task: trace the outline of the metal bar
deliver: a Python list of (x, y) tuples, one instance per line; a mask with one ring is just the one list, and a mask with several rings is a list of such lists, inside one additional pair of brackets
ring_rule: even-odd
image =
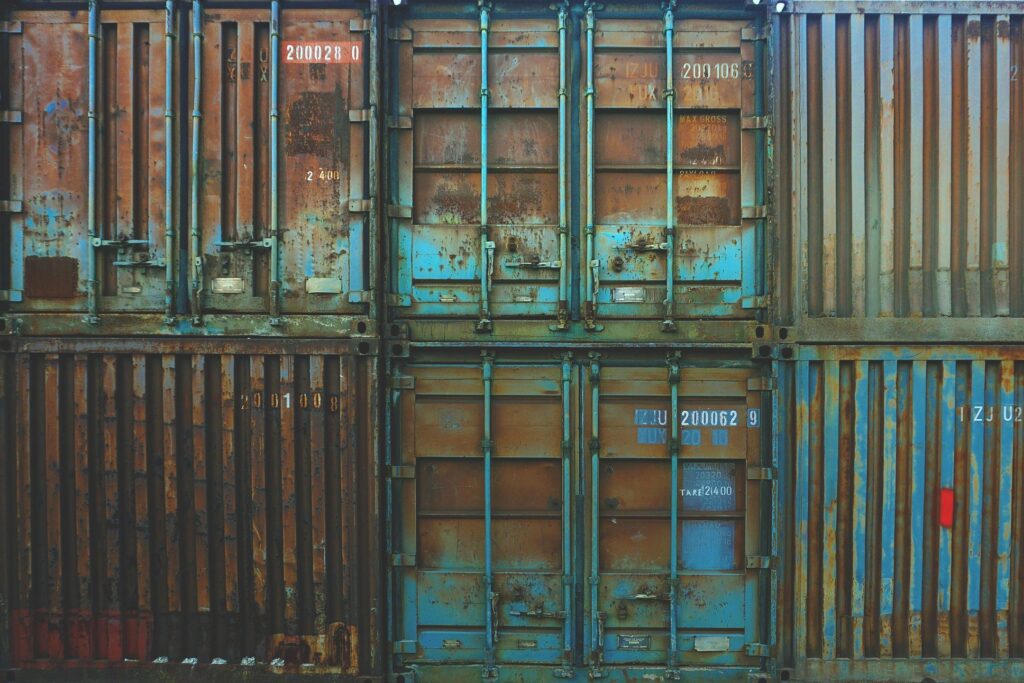
[(879, 162), (879, 184), (880, 238), (875, 246), (879, 250), (878, 311), (869, 311), (869, 315), (892, 315), (894, 306), (895, 224), (894, 208), (895, 194), (894, 136), (895, 132), (895, 47), (894, 18), (892, 14), (879, 15), (878, 29), (879, 54), (878, 58), (879, 78), (879, 142), (878, 146)]
[(567, 60), (567, 42), (566, 37), (568, 13), (568, 5), (564, 2), (559, 5), (558, 14), (559, 54), (559, 151), (559, 252), (560, 256), (559, 281), (558, 329), (568, 329), (569, 234), (567, 189), (568, 183), (568, 166), (567, 143), (568, 132), (566, 124), (567, 90), (566, 76)]
[(837, 632), (836, 623), (836, 579), (838, 548), (838, 537), (829, 531), (836, 529), (838, 506), (839, 456), (840, 450), (839, 361), (825, 361), (824, 366), (824, 419), (823, 478), (824, 490), (822, 503), (824, 528), (823, 539), (822, 579), (823, 583), (822, 658), (834, 659)]
[(480, 228), (480, 268), (481, 300), (480, 317), (475, 329), (479, 332), (489, 332), (492, 328), (489, 295), (489, 275), (492, 267), (491, 258), (493, 251), (489, 238), (488, 225), (487, 199), (488, 185), (488, 111), (489, 101), (488, 78), (488, 39), (490, 24), (490, 14), (491, 6), (489, 0), (480, 3), (481, 82), (480, 99), (481, 134), (481, 154), (480, 171), (481, 185)]
[(562, 576), (564, 621), (563, 628), (562, 673), (568, 675), (573, 664), (575, 619), (574, 618), (574, 595), (572, 556), (572, 518), (571, 513), (572, 443), (571, 439), (572, 419), (571, 383), (572, 353), (565, 353), (562, 357), (561, 379), (562, 383)]
[(175, 289), (175, 231), (173, 189), (174, 185), (174, 160), (175, 156), (174, 135), (174, 57), (175, 53), (174, 44), (176, 39), (175, 28), (175, 0), (166, 0), (165, 46), (165, 101), (164, 124), (165, 176), (165, 324), (173, 324), (175, 315), (174, 293)]
[[(956, 425), (956, 361), (942, 361), (942, 387), (940, 457), (940, 489), (954, 490), (954, 457)], [(952, 562), (951, 548), (952, 538), (952, 528), (940, 527), (939, 532), (938, 591), (938, 602), (939, 620), (943, 618), (942, 612), (949, 613), (950, 601)], [(949, 656), (949, 634), (943, 635), (943, 630), (939, 628), (939, 655)]]
[(908, 304), (910, 313), (921, 316), (924, 306), (924, 247), (925, 233), (923, 207), (924, 185), (923, 167), (924, 163), (924, 126), (919, 124), (924, 120), (924, 38), (923, 18), (918, 15), (909, 17), (908, 25), (909, 87), (909, 119), (912, 123), (909, 127), (909, 259), (909, 297)]
[(485, 648), (485, 677), (496, 677), (495, 662), (496, 632), (496, 613), (492, 606), (497, 596), (494, 592), (492, 547), (493, 543), (492, 514), (492, 488), (491, 484), (492, 468), (491, 413), (492, 403), (493, 355), (485, 350), (482, 354), (483, 404), (483, 437), (482, 448), (484, 464), (484, 513), (485, 535), (485, 574), (484, 578), (485, 596), (485, 625), (486, 629)]
[(796, 563), (794, 569), (794, 595), (796, 599), (794, 610), (794, 656), (799, 660), (803, 660), (807, 654), (807, 611), (808, 547), (807, 531), (808, 527), (809, 473), (809, 439), (810, 435), (808, 394), (810, 362), (802, 361), (797, 364), (797, 385), (796, 400), (798, 440), (795, 474), (796, 483), (794, 492), (795, 516), (794, 534)]
[(87, 323), (94, 324), (99, 323), (98, 310), (98, 301), (97, 256), (94, 244), (98, 236), (96, 221), (97, 185), (97, 90), (98, 72), (97, 53), (99, 37), (98, 0), (91, 0), (89, 4), (88, 32), (89, 36), (88, 131), (88, 169), (87, 224), (89, 244), (87, 251), (88, 258)]
[[(1000, 393), (999, 403), (1001, 410), (999, 425), (1000, 434), (999, 499), (999, 524), (997, 539), (998, 552), (997, 559), (996, 605), (998, 632), (1008, 635), (1008, 629), (1010, 598), (1010, 575), (1012, 555), (1013, 499), (1014, 440), (1015, 434), (1013, 418), (1014, 408), (1014, 361), (1003, 361), (1000, 365), (999, 383)], [(1004, 648), (1000, 646), (997, 651), (1003, 652)]]
[(983, 488), (985, 477), (985, 421), (972, 419), (977, 407), (982, 407), (983, 420), (987, 413), (986, 409), (990, 404), (986, 401), (985, 382), (986, 361), (981, 360), (971, 362), (971, 379), (970, 402), (972, 406), (970, 426), (970, 447), (968, 491), (969, 501), (968, 583), (967, 596), (967, 607), (969, 616), (976, 618), (981, 606), (980, 600), (982, 536)]
[(380, 146), (378, 113), (379, 108), (381, 81), (379, 70), (379, 38), (380, 24), (379, 3), (370, 3), (371, 9), (369, 39), (369, 108), (370, 112), (369, 123), (369, 142), (368, 179), (370, 206), (368, 219), (370, 228), (368, 265), (369, 271), (368, 281), (363, 286), (370, 293), (370, 313), (376, 315), (376, 293), (378, 285), (379, 247), (379, 216), (378, 209), (380, 198), (380, 182), (378, 164)]
[[(884, 398), (883, 415), (882, 515), (881, 536), (881, 575), (880, 620), (891, 620), (893, 611), (893, 586), (895, 573), (894, 564), (896, 496), (897, 402), (897, 362), (892, 360), (885, 360), (883, 364)], [(884, 627), (880, 627), (880, 639), (883, 656), (891, 656), (891, 638)]]
[(177, 447), (176, 428), (177, 421), (175, 400), (176, 392), (176, 356), (164, 354), (161, 359), (161, 402), (162, 416), (164, 499), (164, 513), (166, 517), (165, 536), (166, 546), (163, 551), (166, 562), (167, 594), (167, 609), (171, 612), (180, 612), (182, 608), (180, 559), (182, 515), (179, 514), (178, 505)]
[[(865, 144), (865, 109), (864, 88), (856, 85), (850, 88), (850, 144), (852, 152), (850, 156), (851, 240), (851, 296), (853, 317), (865, 317), (866, 260), (865, 179), (865, 156), (863, 152)], [(864, 84), (865, 80), (864, 19), (863, 14), (850, 15), (849, 39), (850, 77), (850, 84)]]
[(836, 315), (837, 255), (837, 224), (838, 220), (836, 163), (837, 159), (837, 132), (836, 35), (835, 15), (822, 15), (821, 20), (821, 72), (822, 104), (821, 118), (822, 122), (821, 138), (822, 142), (821, 158), (822, 230), (822, 315), (832, 316)]
[[(936, 208), (937, 264), (935, 286), (938, 314), (949, 317), (952, 313), (952, 287), (951, 274), (952, 252), (951, 177), (951, 144), (937, 144), (936, 190), (937, 204)], [(938, 78), (937, 83), (937, 128), (936, 141), (950, 140), (952, 135), (952, 84), (948, 78)], [(949, 14), (937, 17), (936, 27), (937, 47), (937, 73), (950, 74), (952, 67), (952, 23)]]
[[(666, 238), (667, 245), (666, 256), (666, 291), (664, 319), (662, 323), (662, 332), (675, 332), (677, 327), (674, 321), (674, 303), (675, 261), (674, 256), (676, 240), (676, 233), (674, 191), (674, 112), (675, 98), (673, 64), (674, 20), (675, 0), (666, 0), (664, 7), (664, 27), (666, 59), (666, 87), (665, 91), (666, 109)], [(670, 639), (672, 643), (668, 666), (672, 666), (675, 647), (675, 632), (674, 627)], [(672, 595), (675, 595), (675, 587), (673, 583)], [(675, 533), (672, 542), (676, 542)], [(673, 558), (673, 570), (676, 562)], [(676, 496), (671, 499), (676, 503)], [(673, 603), (673, 620), (675, 615)]]
[[(809, 198), (806, 189), (810, 172), (808, 152), (808, 98), (802, 87), (794, 87), (793, 90), (798, 101), (799, 124), (796, 133), (798, 137), (796, 144), (799, 162), (793, 165), (797, 169), (798, 181), (794, 189), (799, 192), (794, 214), (799, 226), (799, 253), (795, 255), (799, 260), (796, 291), (800, 302), (795, 313), (800, 319), (808, 317), (809, 312), (807, 303), (810, 299), (809, 276), (808, 270), (810, 261), (808, 228), (809, 224)], [(795, 83), (803, 83), (808, 74), (807, 17), (803, 15), (791, 17), (791, 24), (794, 28), (793, 55), (798, 68)], [(798, 489), (797, 495), (804, 495)]]
[(202, 65), (202, 7), (201, 0), (193, 0), (192, 13), (193, 81), (192, 136), (190, 167), (190, 229), (192, 268), (192, 323), (199, 326), (202, 322), (202, 298), (204, 287), (204, 271), (199, 230), (199, 198), (200, 188), (199, 169), (201, 113)]
[(591, 411), (591, 428), (589, 441), (591, 480), (590, 501), (591, 509), (589, 590), (590, 606), (590, 642), (591, 676), (595, 678), (604, 675), (600, 673), (603, 657), (603, 631), (599, 609), (600, 570), (599, 565), (600, 515), (599, 494), (600, 472), (599, 410), (600, 392), (600, 354), (592, 351), (589, 355), (590, 361)]
[(270, 108), (269, 112), (270, 160), (270, 281), (270, 323), (275, 326), (280, 324), (280, 298), (281, 292), (280, 269), (279, 182), (279, 114), (278, 110), (280, 67), (280, 1), (272, 0), (271, 5), (270, 48)]
[(855, 408), (853, 468), (852, 550), (853, 580), (851, 600), (851, 628), (853, 635), (853, 659), (861, 659), (864, 655), (863, 639), (864, 635), (864, 594), (866, 575), (866, 516), (867, 512), (866, 501), (867, 491), (868, 441), (870, 417), (870, 408), (868, 404), (868, 384), (869, 364), (865, 361), (856, 361), (855, 366), (854, 404)]
[[(927, 397), (926, 393), (927, 379), (926, 375), (927, 365), (926, 361), (912, 361), (912, 399), (913, 420), (912, 425), (913, 435), (911, 455), (912, 459), (911, 474), (911, 537), (924, 539), (926, 531), (924, 512), (927, 456), (926, 450), (928, 426), (927, 421)], [(923, 608), (922, 591), (924, 550), (921, 544), (912, 541), (910, 545), (910, 595), (909, 616), (911, 633), (910, 656), (920, 656), (922, 652), (920, 631)]]
[(995, 67), (993, 75), (995, 83), (995, 116), (994, 177), (995, 189), (993, 238), (991, 248), (991, 265), (993, 273), (994, 297), (994, 314), (1000, 316), (1010, 315), (1009, 264), (1010, 214), (1010, 135), (1011, 125), (1010, 74), (1011, 68), (1010, 17), (1005, 15), (996, 16), (995, 37)]
[(967, 143), (966, 154), (962, 162), (966, 208), (966, 218), (963, 228), (966, 232), (964, 239), (966, 250), (965, 258), (964, 287), (966, 294), (966, 314), (973, 317), (981, 315), (982, 300), (981, 269), (982, 238), (981, 217), (983, 199), (981, 183), (982, 165), (982, 110), (984, 106), (982, 99), (982, 67), (981, 16), (969, 15), (965, 27), (965, 87), (962, 95), (966, 100), (966, 118), (965, 123)]
[(587, 55), (586, 59), (587, 77), (587, 85), (585, 93), (587, 111), (586, 132), (586, 207), (585, 224), (586, 254), (587, 259), (584, 301), (585, 328), (590, 331), (597, 330), (596, 315), (597, 263), (594, 252), (594, 183), (595, 165), (593, 157), (594, 151), (595, 86), (594, 79), (594, 49), (595, 19), (593, 1), (587, 0), (586, 8)]
[[(671, 396), (671, 411), (669, 417), (671, 428), (671, 437), (669, 443), (669, 455), (671, 459), (670, 500), (671, 500), (670, 539), (669, 630), (669, 644), (667, 656), (667, 666), (671, 671), (676, 665), (675, 659), (678, 648), (677, 640), (679, 599), (678, 589), (679, 541), (678, 535), (679, 499), (677, 492), (679, 485), (679, 458), (680, 454), (679, 433), (679, 390), (680, 378), (679, 355), (676, 353), (669, 356), (668, 362), (669, 370), (669, 381)], [(671, 40), (668, 47), (671, 51)], [(666, 12), (667, 17), (671, 10)]]

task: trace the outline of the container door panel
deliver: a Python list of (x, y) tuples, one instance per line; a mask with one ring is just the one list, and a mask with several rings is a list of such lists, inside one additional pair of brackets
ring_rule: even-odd
[[(584, 50), (592, 51), (593, 75), (583, 71), (584, 130), (580, 132), (588, 187), (583, 188), (585, 233), (593, 231), (593, 245), (582, 253), (584, 301), (596, 304), (596, 318), (660, 318), (666, 320), (705, 317), (748, 318), (753, 316), (760, 258), (757, 249), (757, 148), (755, 82), (759, 67), (752, 42), (744, 39), (750, 28), (745, 21), (714, 22), (690, 20), (664, 22), (603, 19), (596, 13), (592, 40), (584, 32)], [(670, 25), (674, 36), (671, 57), (666, 54), (664, 34)], [(586, 89), (593, 83), (593, 102), (587, 103)]]
[[(558, 663), (562, 655), (564, 615), (570, 611), (563, 588), (569, 522), (562, 490), (569, 480), (568, 459), (563, 459), (563, 428), (569, 412), (563, 409), (563, 374), (557, 365), (495, 366), (488, 361), (476, 365), (412, 366), (402, 371), (411, 376), (416, 389), (401, 393), (397, 426), (401, 434), (393, 496), (403, 512), (396, 518), (399, 586), (397, 638), (410, 646), (402, 657), (405, 663)], [(493, 371), (492, 379), (485, 383), (482, 376)]]
[(747, 467), (760, 465), (760, 393), (747, 390), (757, 372), (747, 369), (681, 368), (672, 383), (674, 361), (668, 368), (607, 367), (589, 371), (585, 433), (591, 437), (586, 467), (588, 580), (586, 636), (591, 666), (631, 666), (758, 665), (758, 658), (746, 655), (746, 645), (757, 642), (760, 605), (757, 570), (747, 570), (746, 555), (759, 555), (761, 504), (758, 483), (747, 481)]
[[(559, 44), (556, 15), (549, 20), (493, 19), (488, 30), (486, 103), (482, 106), (482, 51), (479, 21), (409, 21), (402, 30), (411, 31), (410, 41), (395, 42), (398, 64), (396, 140), (396, 204), (390, 208), (399, 257), (394, 275), (400, 300), (411, 315), (473, 317), (538, 317), (555, 316), (559, 298), (560, 255), (559, 134)], [(481, 201), (486, 187), (486, 205)]]
[[(364, 300), (369, 204), (367, 61), (370, 57), (367, 33), (353, 30), (350, 22), (364, 19), (360, 11), (288, 10), (281, 11), (277, 102), (278, 137), (277, 160), (271, 156), (273, 68), (270, 13), (263, 10), (208, 11), (203, 17), (202, 118), (199, 204), (204, 310), (234, 312), (271, 312), (274, 287), (273, 248), (278, 252), (281, 313), (359, 313)], [(274, 245), (272, 181), (276, 170), (278, 239)]]
[[(10, 142), (11, 197), (20, 207), (10, 206), (10, 262), (4, 266), (5, 299), (24, 312), (86, 312), (94, 301), (91, 313), (164, 310), (167, 258), (164, 235), (169, 221), (165, 183), (165, 15), (163, 11), (96, 10), (95, 68), (90, 68), (89, 12), (19, 12), (12, 17), (21, 23), (21, 32), (8, 36), (11, 98), (4, 108), (21, 112), (21, 121), (3, 126)], [(95, 156), (89, 154), (90, 80), (96, 88)], [(95, 177), (92, 200), (95, 229), (90, 240), (90, 173)]]

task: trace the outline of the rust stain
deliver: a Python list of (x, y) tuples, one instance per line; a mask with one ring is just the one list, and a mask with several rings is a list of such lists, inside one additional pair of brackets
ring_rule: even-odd
[(722, 225), (730, 223), (730, 205), (728, 199), (720, 197), (701, 197), (685, 196), (676, 198), (676, 213), (679, 220), (684, 223), (696, 225)]

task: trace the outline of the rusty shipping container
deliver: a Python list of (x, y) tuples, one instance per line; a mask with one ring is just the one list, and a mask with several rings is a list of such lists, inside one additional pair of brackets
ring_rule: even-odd
[(770, 546), (773, 457), (770, 450), (771, 396), (766, 364), (734, 350), (716, 351), (517, 349), (496, 346), (490, 349), (415, 348), (409, 358), (394, 361), (390, 373), (388, 476), (385, 495), (390, 513), (390, 640), (395, 681), (451, 682), (487, 680), (769, 680), (765, 668), (772, 651)]
[(375, 2), (345, 2), (298, 5), (269, 1), (248, 3), (156, 2), (148, 4), (107, 2), (34, 4), (8, 11), (4, 25), (4, 146), (10, 171), (1, 205), (4, 233), (0, 288), (7, 312), (2, 322), (24, 334), (250, 334), (308, 336), (363, 334), (372, 327), (377, 273), (377, 66), (379, 21)]
[(600, 341), (750, 341), (767, 304), (764, 274), (769, 210), (767, 57), (764, 8), (738, 1), (715, 3), (606, 2), (499, 2), (415, 2), (390, 17), (386, 61), (388, 221), (389, 320), (409, 324), (414, 339), (470, 339), (480, 332), (498, 339)]
[(96, 340), (6, 340), (0, 358), (0, 600), (10, 666), (20, 669), (17, 677), (57, 678), (53, 670), (111, 668), (105, 675), (130, 679), (184, 676), (197, 665), (212, 677), (309, 672), (374, 681), (383, 661), (377, 613), (383, 609), (379, 567), (375, 349), (369, 340), (315, 341)]
[(781, 534), (786, 579), (779, 603), (779, 673), (782, 680), (914, 680), (1020, 681), (1024, 676), (1024, 497), (1024, 348), (991, 346), (907, 347), (891, 346), (808, 346), (800, 348), (796, 360), (779, 366), (777, 450), (791, 455), (780, 478), (787, 490)]
[(779, 230), (777, 297), (779, 322), (796, 326), (801, 338), (824, 342), (1017, 342), (1024, 337), (1024, 6), (1019, 2), (797, 2), (788, 2), (776, 25), (777, 154)]

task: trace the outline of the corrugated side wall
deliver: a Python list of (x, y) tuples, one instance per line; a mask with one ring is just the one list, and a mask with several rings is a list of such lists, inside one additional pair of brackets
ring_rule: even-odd
[[(1022, 3), (799, 2), (777, 21), (778, 129), (781, 245), (778, 300), (782, 322), (801, 321), (800, 338), (818, 341), (958, 340), (1019, 340), (1020, 318), (1024, 313), (1024, 20)], [(957, 325), (936, 321), (905, 321), (902, 326), (892, 325), (892, 319), (969, 318)]]
[(10, 637), (10, 663), (21, 668), (119, 666), (157, 661), (231, 665), (272, 663), (282, 670), (305, 663), (304, 672), (364, 674), (380, 668), (374, 611), (378, 608), (374, 413), (375, 357), (347, 344), (251, 342), (128, 342), (108, 339), (91, 342), (15, 342), (16, 348), (0, 356), (0, 477), (3, 492), (0, 507), (0, 606)]
[(781, 364), (779, 386), (781, 414), (776, 445), (794, 456), (786, 477), (786, 581), (782, 592), (780, 664), (783, 676), (804, 680), (920, 680), (927, 676), (949, 680), (1020, 680), (1024, 673), (1024, 602), (1022, 569), (1024, 447), (1024, 347), (830, 347), (802, 347), (797, 362)]

